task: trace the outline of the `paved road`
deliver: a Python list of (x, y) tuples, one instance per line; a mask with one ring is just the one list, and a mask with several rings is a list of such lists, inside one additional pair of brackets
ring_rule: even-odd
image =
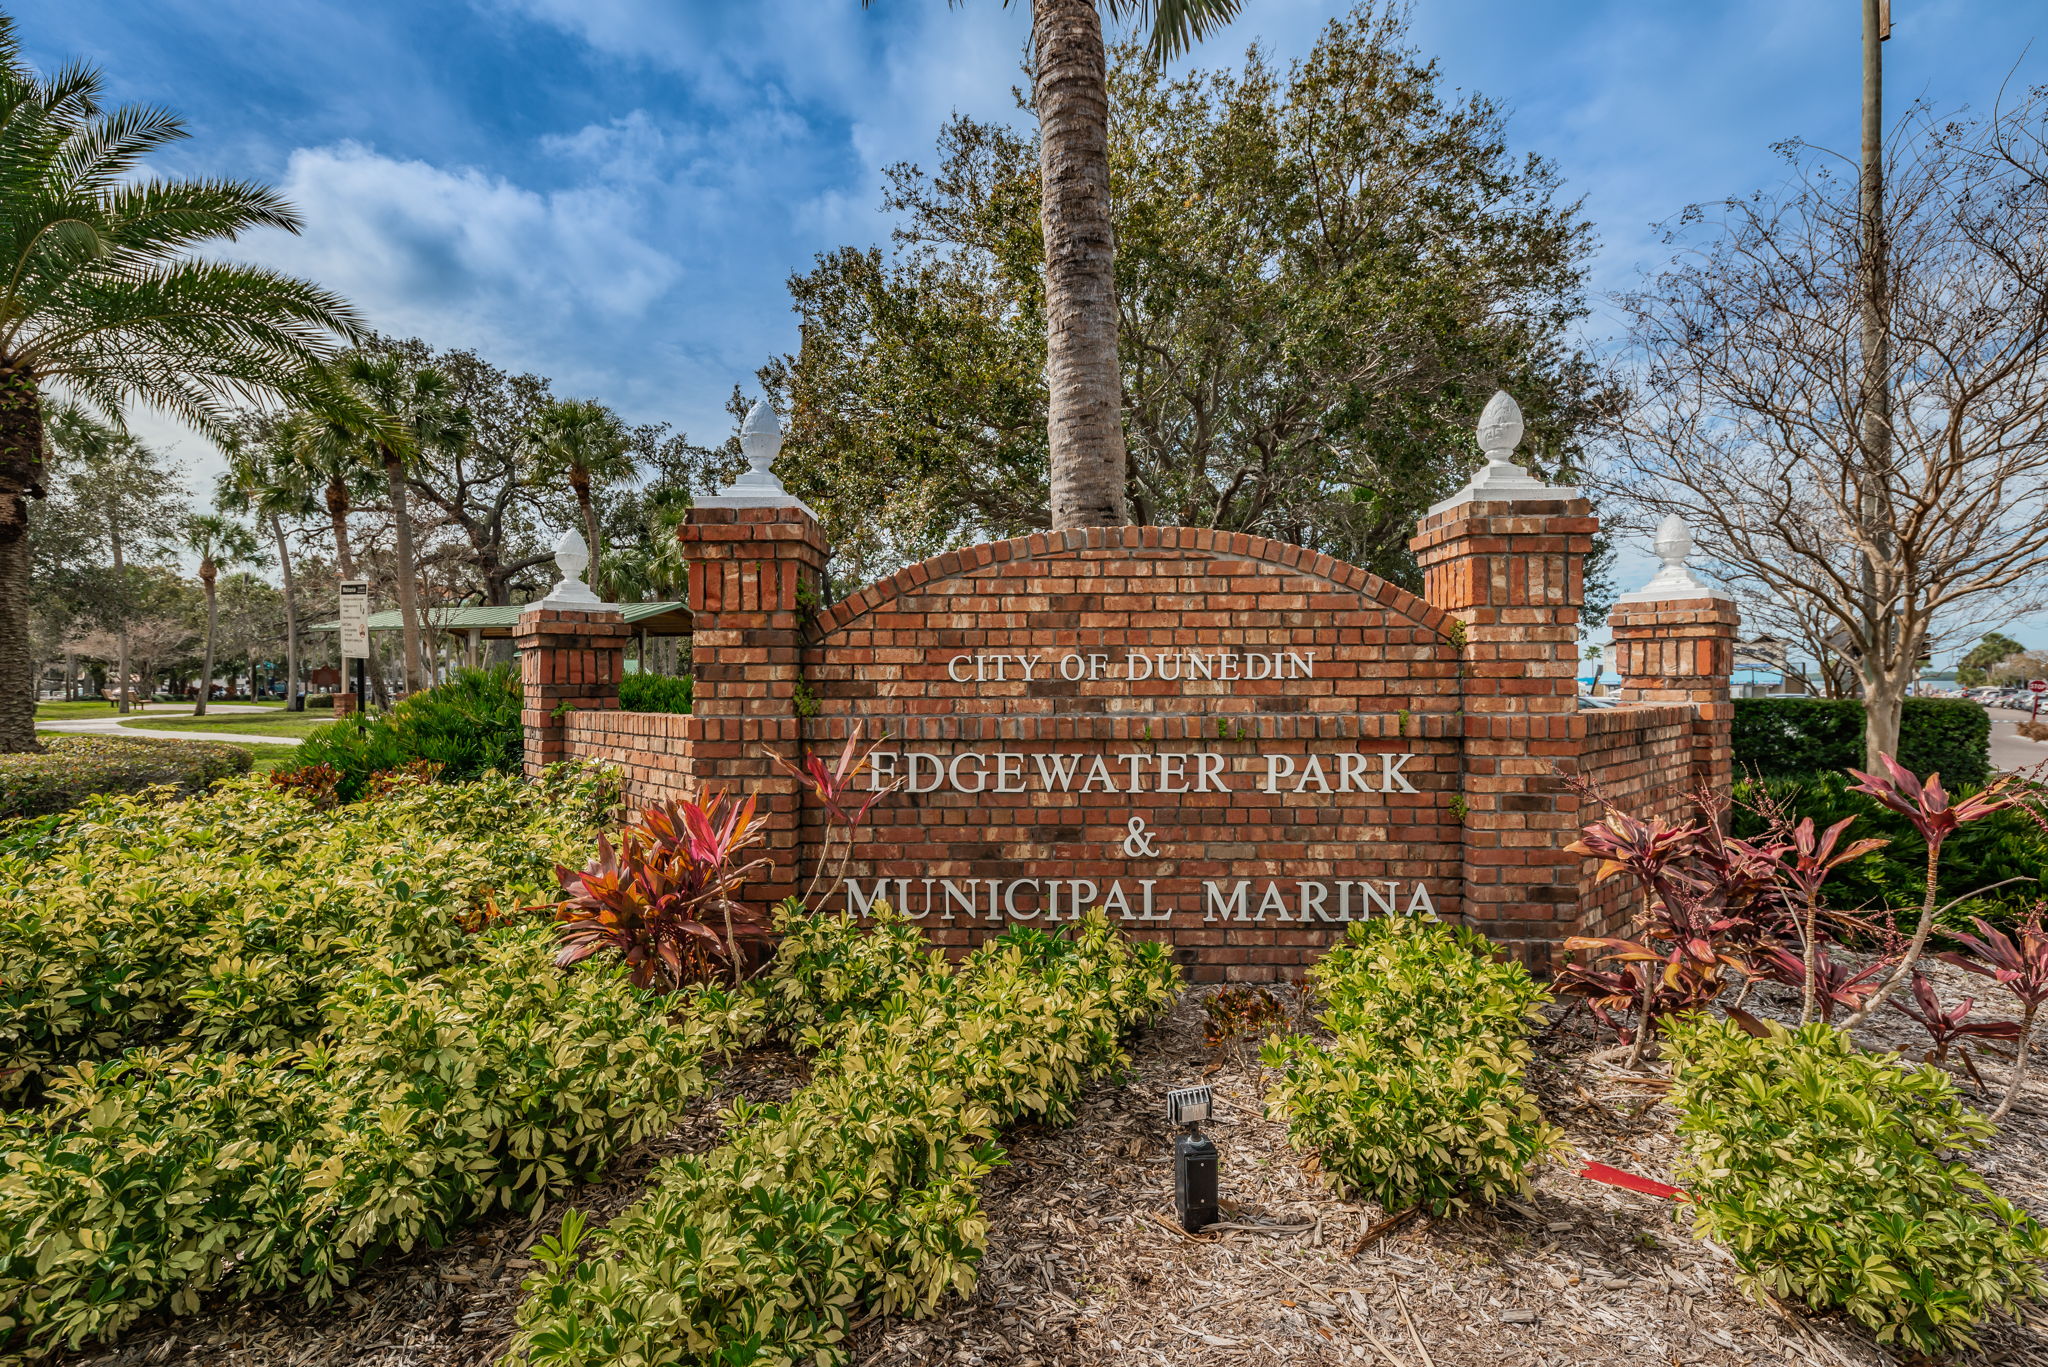
[[(80, 718), (38, 720), (37, 730), (181, 740), (215, 740), (267, 744), (296, 745), (302, 737), (251, 733), (161, 729), (121, 725), (121, 721), (135, 719), (133, 712), (126, 718), (111, 712), (104, 716)], [(282, 715), (282, 709), (236, 704), (209, 703), (207, 716), (235, 714)], [(190, 715), (189, 711), (165, 710), (140, 714), (143, 718), (159, 716), (165, 719)]]
[[(1992, 730), (1990, 748), (1992, 763), (1999, 769), (2010, 771), (2028, 770), (2048, 760), (2048, 743), (2029, 740), (2017, 734), (2016, 726), (2030, 717), (2028, 711), (2005, 709), (1991, 709)], [(2048, 722), (2048, 701), (2043, 701), (2042, 719)]]

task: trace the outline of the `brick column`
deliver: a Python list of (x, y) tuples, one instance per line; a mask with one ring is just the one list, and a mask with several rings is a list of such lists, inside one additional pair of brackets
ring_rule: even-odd
[(677, 533), (689, 566), (688, 590), (692, 621), (693, 712), (698, 716), (794, 717), (803, 637), (814, 607), (821, 605), (827, 547), (818, 521), (804, 507), (698, 507), (691, 509)]
[(1577, 927), (1580, 860), (1563, 852), (1579, 825), (1578, 801), (1558, 775), (1576, 773), (1586, 734), (1576, 705), (1577, 643), (1584, 566), (1598, 523), (1578, 489), (1548, 487), (1509, 462), (1522, 430), (1519, 410), (1508, 396), (1497, 393), (1482, 417), (1479, 436), (1490, 463), (1453, 498), (1431, 509), (1410, 544), (1424, 572), (1426, 599), (1463, 624), (1461, 677), (1464, 700), (1464, 910), (1467, 918), (1507, 950), (1542, 970), (1551, 966), (1552, 945)]
[(564, 712), (587, 709), (617, 710), (625, 646), (630, 632), (618, 610), (604, 605), (560, 607), (545, 600), (520, 613), (515, 640), (519, 652), (523, 687), (524, 769), (528, 777), (537, 776), (545, 766), (568, 759)]
[(1698, 580), (1684, 565), (1693, 543), (1689, 529), (1673, 514), (1660, 526), (1655, 545), (1664, 566), (1644, 589), (1620, 596), (1610, 617), (1616, 667), (1622, 677), (1621, 696), (1624, 701), (1691, 704), (1695, 710), (1692, 782), (1724, 794), (1732, 783), (1732, 706), (1730, 686), (1739, 613), (1729, 595)]
[(769, 468), (782, 443), (774, 411), (758, 403), (743, 425), (740, 442), (752, 468), (719, 494), (699, 501), (676, 531), (688, 566), (688, 591), (692, 622), (693, 712), (703, 727), (692, 749), (692, 782), (700, 792), (717, 786), (738, 797), (755, 796), (763, 813), (770, 869), (748, 895), (773, 900), (800, 892), (802, 789), (770, 762), (769, 751), (794, 760), (803, 745), (799, 697), (806, 686), (801, 669), (805, 635), (816, 609), (822, 605), (828, 547), (812, 511), (784, 490)]

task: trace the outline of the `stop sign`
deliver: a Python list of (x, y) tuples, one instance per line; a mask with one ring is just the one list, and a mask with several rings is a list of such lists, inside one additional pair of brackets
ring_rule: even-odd
[(2029, 690), (2037, 694), (2048, 693), (2048, 679), (2034, 679), (2029, 681), (2028, 686)]

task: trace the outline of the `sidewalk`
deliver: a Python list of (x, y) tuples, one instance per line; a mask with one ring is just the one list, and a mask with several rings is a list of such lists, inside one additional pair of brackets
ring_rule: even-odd
[[(36, 724), (37, 730), (75, 734), (93, 734), (191, 741), (208, 740), (263, 744), (297, 745), (302, 737), (220, 731), (168, 730), (122, 725), (122, 721), (135, 719), (138, 714), (131, 713), (126, 716), (111, 712), (104, 717), (39, 720)], [(284, 715), (282, 709), (237, 704), (209, 703), (207, 715)], [(165, 720), (190, 716), (189, 710), (173, 711), (168, 706), (160, 711), (139, 714), (144, 718), (159, 717)]]

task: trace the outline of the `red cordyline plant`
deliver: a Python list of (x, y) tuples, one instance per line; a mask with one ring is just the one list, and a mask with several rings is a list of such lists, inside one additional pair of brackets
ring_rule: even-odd
[(1953, 1044), (1965, 1038), (2010, 1040), (2019, 1037), (2020, 1025), (2007, 1021), (1971, 1021), (1967, 1019), (1974, 1009), (1975, 999), (1966, 997), (1956, 1006), (1943, 1008), (1931, 983), (1922, 973), (1914, 972), (1911, 981), (1912, 1003), (1899, 999), (1890, 1003), (1894, 1008), (1922, 1025), (1934, 1041), (1931, 1062), (1944, 1063)]
[[(1596, 882), (1618, 875), (1632, 876), (1641, 890), (1644, 907), (1635, 920), (1639, 937), (1571, 937), (1566, 949), (1591, 952), (1596, 961), (1618, 963), (1619, 970), (1572, 964), (1556, 977), (1555, 990), (1587, 999), (1597, 1019), (1614, 1029), (1631, 1045), (1626, 1066), (1635, 1067), (1659, 1019), (1708, 1006), (1719, 997), (1733, 973), (1749, 977), (1762, 940), (1761, 918), (1782, 903), (1772, 875), (1780, 848), (1727, 838), (1720, 830), (1717, 808), (1703, 801), (1704, 819), (1680, 824), (1635, 818), (1611, 808), (1567, 850), (1597, 858)], [(1608, 1013), (1634, 1009), (1634, 1027), (1625, 1029)]]
[(2032, 1031), (2041, 1007), (2048, 1002), (2048, 926), (2044, 926), (2044, 916), (2048, 916), (2048, 902), (2036, 901), (2017, 928), (2017, 941), (1980, 918), (1972, 918), (1978, 935), (1958, 933), (1954, 936), (1966, 949), (1942, 953), (1935, 956), (1969, 971), (1991, 978), (2021, 1002), (2022, 1019), (2014, 1028), (2017, 1056), (2004, 1097), (1990, 1118), (2000, 1122), (2009, 1113), (2025, 1080)]
[(2010, 790), (2010, 780), (2003, 778), (1960, 802), (1953, 802), (1935, 772), (1923, 782), (1889, 755), (1879, 754), (1882, 775), (1848, 770), (1858, 781), (1851, 790), (1863, 792), (1887, 808), (1905, 817), (1921, 835), (1927, 847), (1923, 906), (1914, 933), (1892, 971), (1844, 1025), (1852, 1029), (1863, 1021), (1900, 986), (1908, 981), (1917, 966), (1941, 907), (1937, 906), (1937, 874), (1942, 844), (1961, 826), (1989, 816), (2019, 800)]
[[(1835, 1004), (1841, 1003), (1836, 984), (1824, 983), (1817, 971), (1822, 957), (1819, 922), (1821, 887), (1834, 870), (1889, 844), (1882, 838), (1861, 838), (1842, 848), (1838, 842), (1854, 819), (1850, 816), (1819, 832), (1811, 818), (1803, 818), (1791, 827), (1785, 855), (1781, 865), (1781, 877), (1796, 906), (1796, 922), (1802, 950), (1800, 976), (1794, 983), (1802, 992), (1801, 1025), (1812, 1021), (1823, 987), (1830, 993), (1826, 1017), (1831, 1023)], [(1860, 983), (1875, 971), (1875, 967), (1855, 976), (1854, 981)]]
[(1805, 953), (1797, 956), (1781, 946), (1768, 946), (1756, 962), (1759, 976), (1803, 991), (1802, 1024), (1810, 1020), (1816, 1009), (1826, 1023), (1833, 1023), (1838, 1010), (1856, 1011), (1876, 988), (1878, 978), (1892, 966), (1890, 958), (1880, 957), (1859, 970), (1833, 959), (1817, 942), (1809, 942)]
[(634, 985), (668, 992), (692, 982), (744, 978), (764, 960), (773, 935), (766, 916), (733, 896), (744, 879), (767, 863), (766, 859), (743, 860), (743, 852), (763, 839), (753, 798), (733, 802), (714, 790), (700, 802), (673, 801), (648, 808), (621, 833), (617, 846), (600, 836), (597, 857), (582, 870), (556, 869), (566, 898), (555, 907), (561, 946), (556, 963), (564, 969), (609, 947), (621, 953)]
[(830, 864), (835, 838), (840, 845), (838, 864), (831, 877), (834, 883), (840, 882), (862, 826), (876, 803), (904, 785), (901, 778), (861, 794), (857, 788), (859, 780), (870, 771), (874, 753), (887, 740), (885, 736), (861, 750), (858, 730), (851, 732), (836, 760), (829, 768), (815, 752), (806, 754), (799, 765), (769, 751), (770, 760), (809, 790), (829, 816), (824, 845), (802, 900), (809, 906)]

